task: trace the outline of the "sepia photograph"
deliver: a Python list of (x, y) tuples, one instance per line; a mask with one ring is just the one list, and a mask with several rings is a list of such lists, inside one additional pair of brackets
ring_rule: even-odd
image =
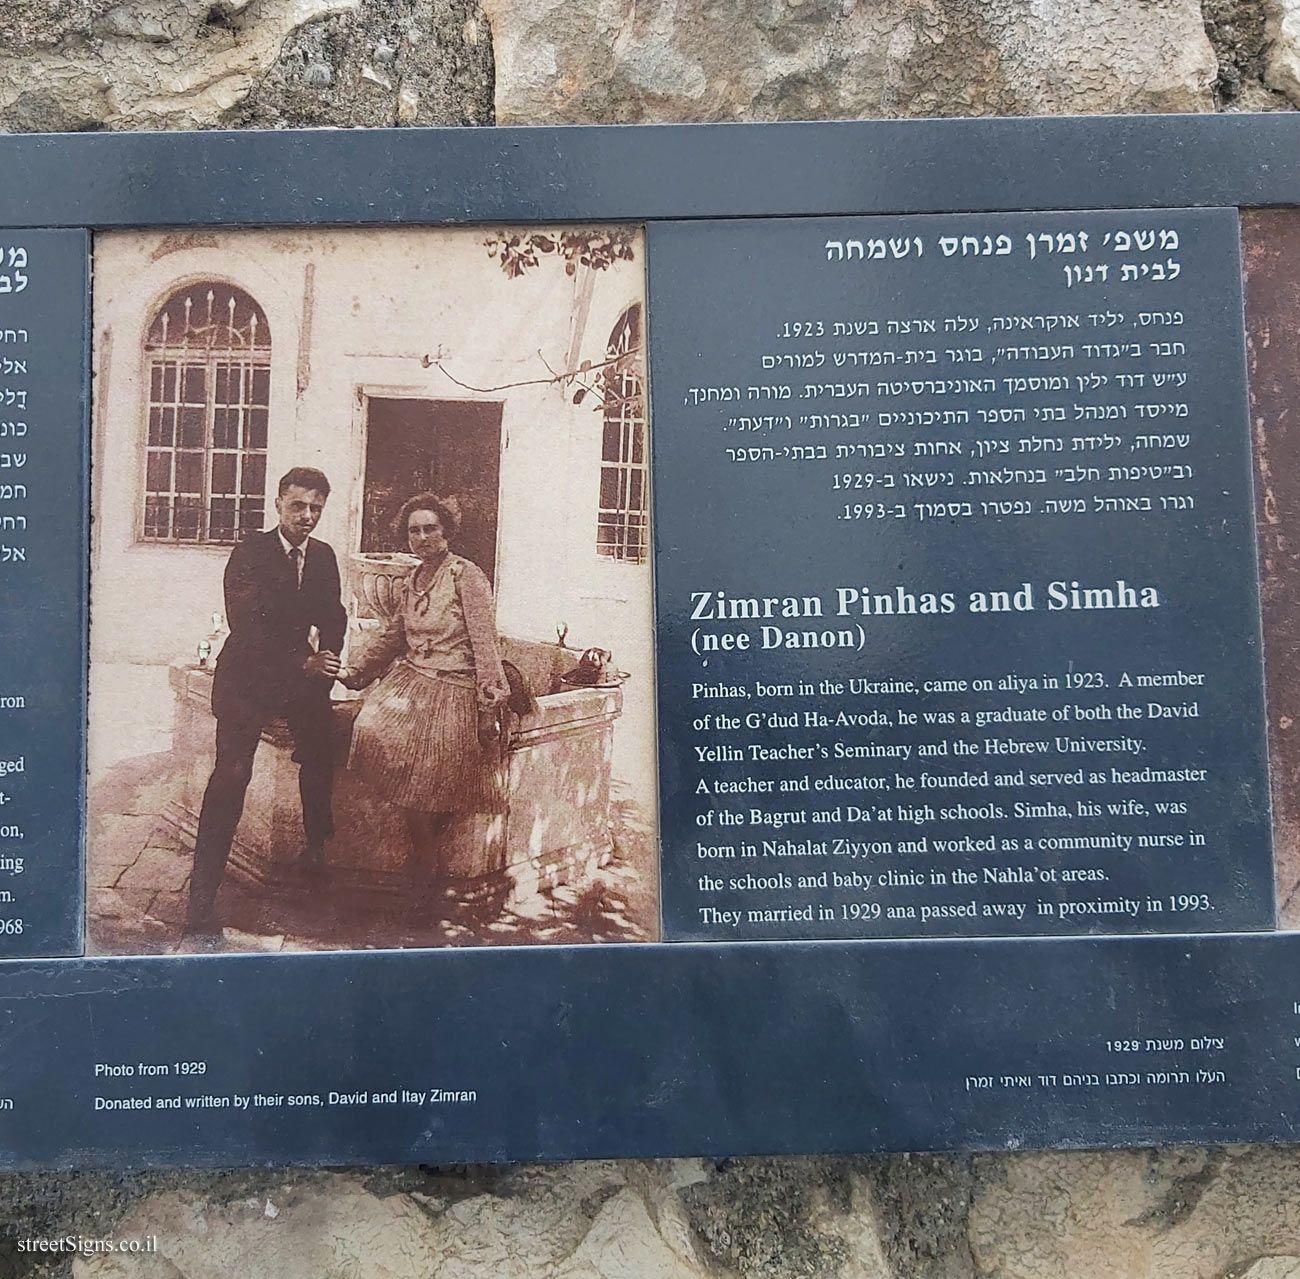
[(659, 937), (653, 617), (642, 233), (634, 227), (109, 232), (95, 237), (90, 682), (88, 757), (87, 940), (91, 954), (146, 954), (651, 941)]

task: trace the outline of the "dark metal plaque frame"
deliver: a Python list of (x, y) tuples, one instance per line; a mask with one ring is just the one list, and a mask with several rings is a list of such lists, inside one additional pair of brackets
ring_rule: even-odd
[[(1182, 937), (645, 945), (177, 958), (11, 960), (0, 969), (0, 1166), (475, 1160), (1053, 1146), (1294, 1139), (1300, 1114), (1300, 933)], [(1, 138), (0, 229), (606, 221), (1067, 209), (1300, 205), (1300, 115), (1259, 115), (573, 128), (60, 135)], [(234, 1110), (95, 1110), (94, 1061), (207, 1061), (212, 1094), (293, 1094), (440, 1088), (475, 1098), (422, 1108), (331, 1105)], [(1103, 1082), (1129, 1071), (1108, 1045), (1131, 1038), (1184, 1044), (1176, 1065), (1142, 1061), (1140, 1086)], [(81, 601), (80, 579), (44, 586)]]
[(4, 138), (5, 182), (0, 194), (0, 226), (52, 227), (588, 221), (1089, 208), (1300, 205), (1300, 124), (1288, 113), (1261, 114), (703, 125), (29, 135)]

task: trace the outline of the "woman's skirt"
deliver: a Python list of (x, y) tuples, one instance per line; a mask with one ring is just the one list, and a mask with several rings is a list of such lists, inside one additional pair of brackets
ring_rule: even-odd
[(480, 746), (476, 692), (473, 686), (419, 670), (400, 659), (367, 695), (354, 723), (348, 767), (391, 804), (424, 812), (486, 811), (496, 807), (499, 795), (498, 752)]

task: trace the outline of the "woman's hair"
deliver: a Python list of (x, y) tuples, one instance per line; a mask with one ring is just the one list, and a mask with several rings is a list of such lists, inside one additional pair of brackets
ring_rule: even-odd
[(409, 518), (415, 511), (430, 510), (437, 515), (448, 541), (459, 531), (461, 516), (459, 503), (454, 496), (440, 497), (427, 491), (413, 496), (404, 503), (393, 522), (393, 528), (401, 547), (407, 546)]

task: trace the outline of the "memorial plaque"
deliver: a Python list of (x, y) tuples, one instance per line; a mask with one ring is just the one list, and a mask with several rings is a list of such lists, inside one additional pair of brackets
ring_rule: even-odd
[(665, 911), (668, 936), (714, 939), (1235, 930), (1274, 925), (1236, 213), (1230, 209), (655, 225), (650, 236), (657, 501)]
[(619, 129), (130, 135), (0, 139), (11, 182), (0, 195), (0, 1051), (0, 1163), (7, 1167), (527, 1159), (1291, 1140), (1300, 1092), (1300, 683), (1300, 432), (1300, 117), (1282, 115)]

